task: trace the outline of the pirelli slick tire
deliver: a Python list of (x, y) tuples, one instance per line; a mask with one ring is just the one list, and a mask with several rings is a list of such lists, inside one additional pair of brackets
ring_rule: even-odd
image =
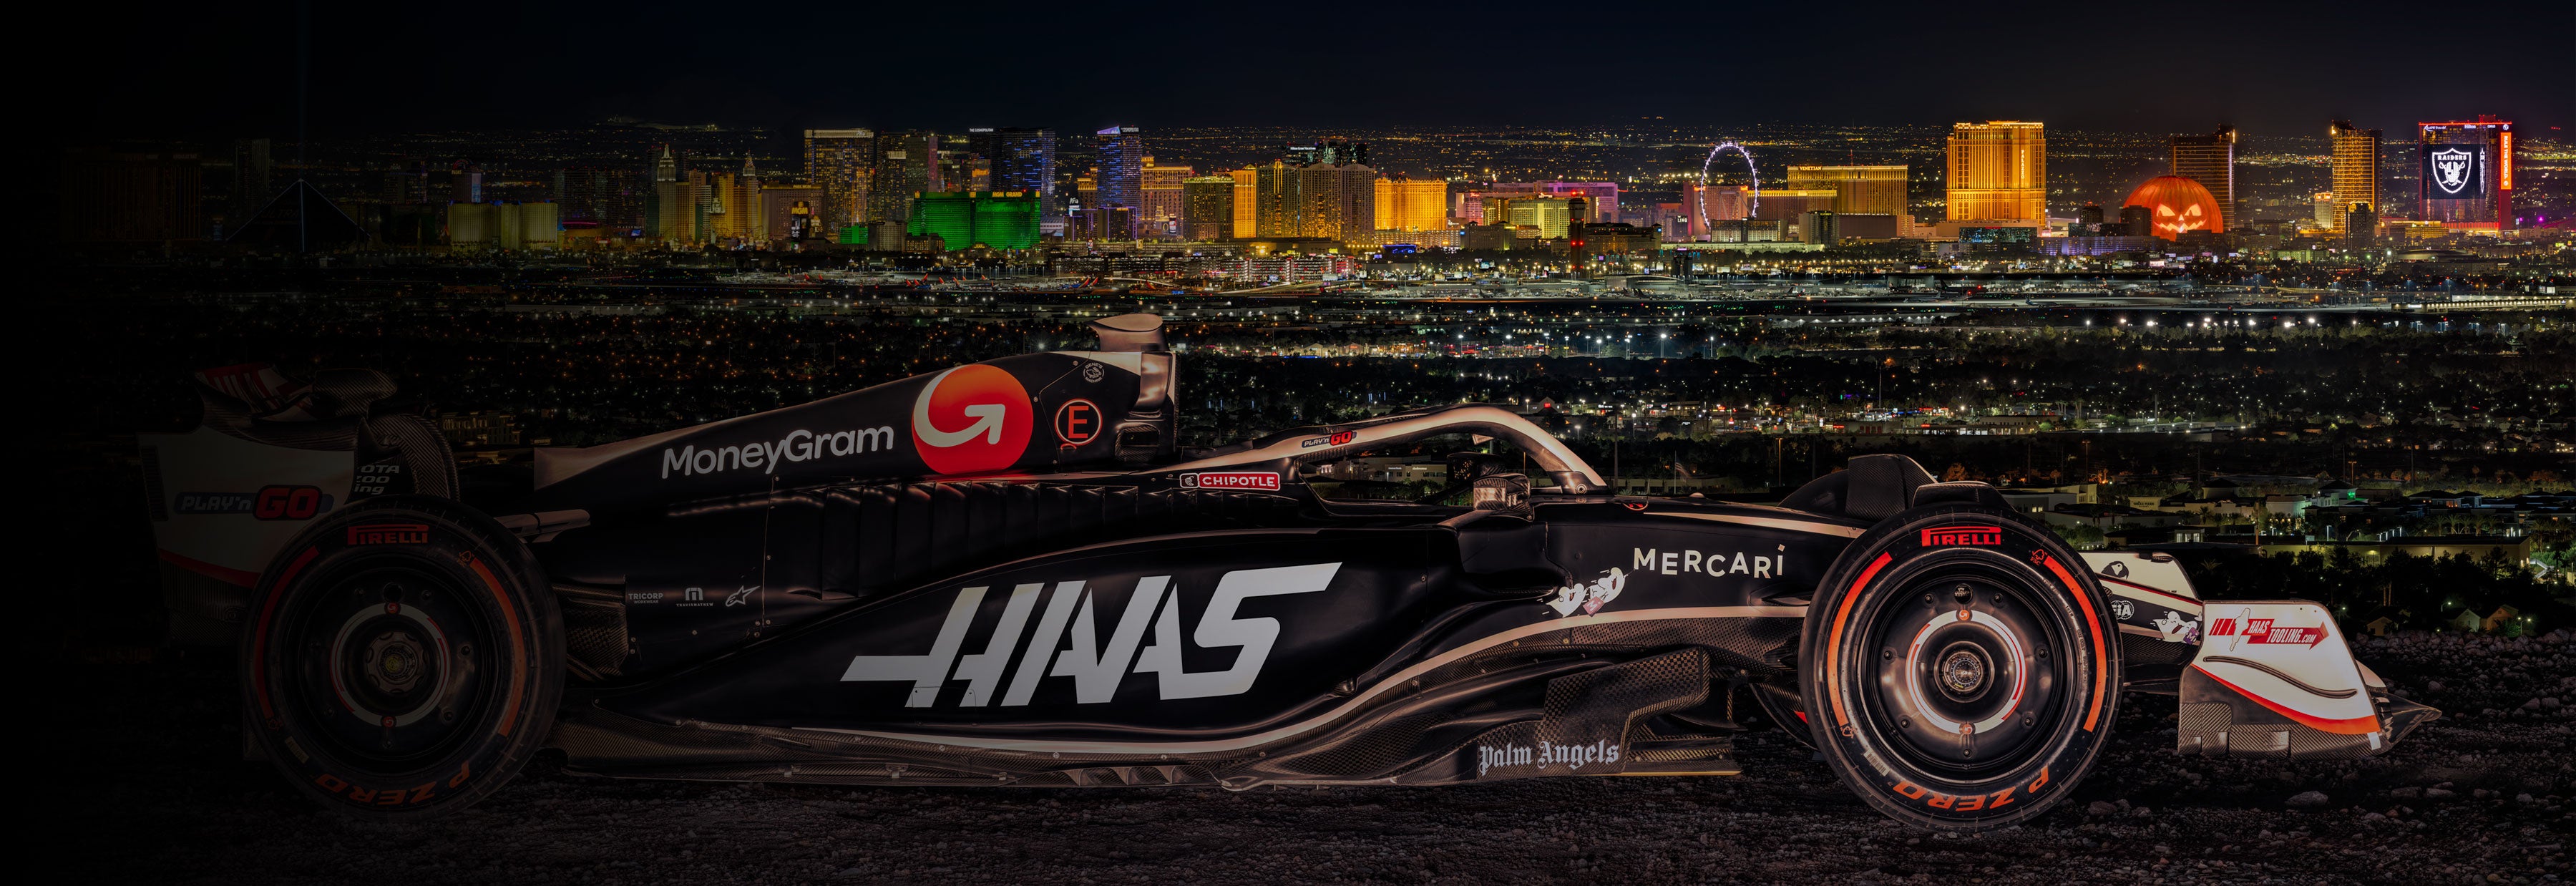
[(246, 727), (293, 783), (327, 807), (363, 819), (417, 819), (461, 809), (500, 787), (518, 772), (548, 734), (563, 687), (563, 629), (558, 608), (541, 568), (516, 538), (491, 519), (457, 503), (424, 496), (378, 498), (327, 516), (286, 546), (260, 577), (240, 649)]
[(2007, 826), (2040, 814), (2065, 797), (2105, 749), (2116, 715), (2119, 640), (2104, 593), (2061, 540), (2003, 510), (1956, 504), (1921, 507), (1892, 516), (1853, 542), (1819, 586), (1802, 639), (1800, 692), (1819, 751), (1865, 802), (1900, 820), (1940, 830), (1971, 831)]

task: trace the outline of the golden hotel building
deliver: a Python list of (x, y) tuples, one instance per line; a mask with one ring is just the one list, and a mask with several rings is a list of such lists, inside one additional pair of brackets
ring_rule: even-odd
[(1904, 165), (1846, 165), (1842, 166), (1790, 166), (1780, 186), (1782, 190), (1807, 190), (1828, 189), (1837, 192), (1832, 211), (1844, 214), (1877, 214), (1902, 215), (1907, 212), (1908, 167)]
[(1380, 177), (1375, 182), (1375, 226), (1377, 230), (1417, 232), (1449, 230), (1447, 182), (1439, 179), (1421, 180)]
[(1947, 151), (1947, 219), (1954, 221), (1979, 220), (2019, 220), (2045, 223), (2046, 181), (2044, 124), (2033, 122), (1991, 121), (1954, 124)]

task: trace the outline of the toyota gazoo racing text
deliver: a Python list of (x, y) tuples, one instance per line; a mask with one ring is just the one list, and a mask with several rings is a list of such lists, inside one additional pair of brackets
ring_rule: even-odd
[[(1907, 458), (1866, 455), (1771, 506), (1615, 495), (1581, 458), (1517, 413), (1479, 404), (1413, 410), (1194, 451), (1174, 445), (1177, 374), (1157, 316), (1100, 320), (1098, 349), (1010, 356), (752, 415), (598, 447), (537, 450), (533, 465), (465, 472), (419, 418), (378, 408), (392, 385), (372, 371), (337, 371), (303, 383), (256, 364), (201, 372), (202, 427), (141, 439), (162, 566), (179, 631), (236, 643), (250, 745), (316, 801), (357, 815), (412, 818), (456, 810), (497, 788), (541, 748), (560, 748), (571, 771), (618, 777), (995, 786), (1437, 784), (1548, 776), (1736, 774), (1731, 736), (1767, 719), (1812, 745), (1867, 804), (1919, 827), (1968, 830), (2012, 824), (2059, 803), (2102, 754), (2123, 689), (2180, 695), (2179, 753), (2295, 760), (2376, 755), (2431, 717), (2354, 660), (2328, 611), (2304, 600), (2204, 601), (2165, 554), (2077, 553), (2015, 514), (1983, 483), (1938, 483)], [(1437, 439), (1493, 441), (1506, 449), (1448, 456), (1448, 489), (1414, 500), (1357, 500), (1330, 495), (1360, 453), (1436, 445)]]

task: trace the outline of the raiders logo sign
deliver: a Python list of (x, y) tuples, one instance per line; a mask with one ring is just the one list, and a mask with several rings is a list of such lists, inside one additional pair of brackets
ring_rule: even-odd
[(2446, 147), (2437, 149), (2428, 149), (2424, 161), (2423, 174), (2435, 197), (2446, 199), (2481, 196), (2484, 191), (2480, 168), (2482, 157), (2479, 152), (2457, 147)]

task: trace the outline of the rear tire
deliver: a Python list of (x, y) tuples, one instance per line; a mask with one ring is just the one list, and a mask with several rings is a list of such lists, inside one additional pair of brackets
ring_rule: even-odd
[(1972, 831), (2007, 826), (2040, 814), (2064, 798), (2097, 760), (2117, 716), (2119, 640), (2106, 597), (2072, 550), (2051, 534), (1994, 507), (1951, 504), (1917, 508), (1892, 516), (1853, 542), (1820, 585), (1802, 638), (1800, 686), (1815, 740), (1832, 767), (1868, 804), (1899, 820), (1939, 830)]
[(463, 808), (507, 783), (539, 748), (551, 728), (563, 685), (563, 631), (559, 611), (541, 567), (514, 536), (486, 516), (455, 502), (421, 496), (391, 496), (367, 501), (319, 520), (285, 547), (256, 585), (241, 647), (245, 721), (252, 737), (300, 790), (335, 811), (367, 819), (422, 819)]

